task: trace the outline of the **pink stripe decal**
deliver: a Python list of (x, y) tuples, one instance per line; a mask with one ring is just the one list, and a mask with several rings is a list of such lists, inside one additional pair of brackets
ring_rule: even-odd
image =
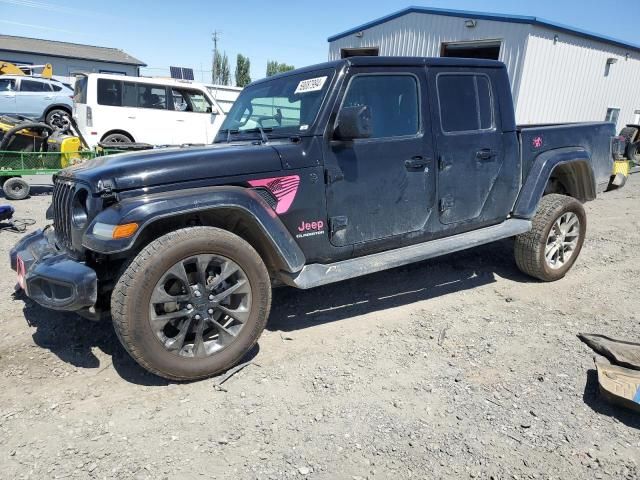
[(292, 204), (297, 193), (300, 181), (300, 177), (297, 175), (288, 176), (262, 179), (258, 180), (252, 180), (248, 182), (252, 187), (263, 187), (270, 191), (277, 199), (277, 204), (275, 210), (277, 214), (282, 214), (287, 212)]

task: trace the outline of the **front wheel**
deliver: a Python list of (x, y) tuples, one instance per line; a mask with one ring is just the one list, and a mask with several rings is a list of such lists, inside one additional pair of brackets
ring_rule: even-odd
[(515, 242), (515, 257), (518, 268), (523, 272), (540, 280), (549, 282), (563, 278), (575, 262), (581, 250), (586, 235), (586, 215), (582, 204), (577, 200), (568, 196), (556, 194), (549, 194), (542, 198), (532, 222), (532, 230), (528, 232), (517, 236)]
[(205, 227), (193, 227), (175, 231), (158, 238), (143, 249), (131, 263), (119, 280), (112, 295), (111, 307), (115, 330), (124, 347), (139, 364), (152, 373), (171, 380), (193, 380), (208, 377), (233, 366), (255, 345), (266, 324), (271, 305), (271, 287), (268, 272), (258, 253), (246, 241), (231, 233), (217, 228)]

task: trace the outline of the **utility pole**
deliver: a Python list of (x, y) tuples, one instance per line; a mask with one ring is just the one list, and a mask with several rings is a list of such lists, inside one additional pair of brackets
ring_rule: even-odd
[(212, 39), (214, 46), (213, 50), (212, 67), (212, 83), (216, 84), (217, 75), (218, 73), (216, 67), (216, 61), (218, 49), (218, 42), (221, 32), (215, 30), (212, 34)]

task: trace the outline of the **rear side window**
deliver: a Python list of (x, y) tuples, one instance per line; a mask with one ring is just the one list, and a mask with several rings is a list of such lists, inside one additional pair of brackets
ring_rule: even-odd
[(450, 133), (488, 130), (494, 127), (494, 109), (489, 78), (484, 75), (441, 74), (437, 78), (437, 84), (440, 110), (441, 128), (446, 133)]
[(13, 79), (1, 79), (0, 77), (0, 92), (13, 91), (15, 91), (15, 80)]
[(32, 80), (22, 79), (20, 83), (20, 92), (50, 92), (51, 89), (48, 83), (41, 82)]
[(98, 104), (108, 106), (122, 106), (122, 82), (117, 80), (105, 79), (98, 79), (97, 84), (97, 98)]
[(62, 90), (62, 86), (57, 84), (52, 83), (51, 86), (52, 90), (57, 92)]
[(343, 107), (368, 106), (371, 112), (372, 126), (372, 133), (371, 138), (379, 138), (412, 135), (418, 134), (419, 129), (419, 102), (418, 87), (416, 79), (413, 75), (357, 75), (351, 80), (343, 102)]

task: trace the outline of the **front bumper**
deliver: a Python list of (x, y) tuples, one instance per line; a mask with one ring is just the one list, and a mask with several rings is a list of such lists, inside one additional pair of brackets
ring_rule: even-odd
[(77, 311), (94, 306), (97, 300), (97, 277), (95, 271), (86, 265), (74, 259), (66, 253), (56, 247), (52, 227), (38, 230), (22, 238), (10, 251), (11, 269), (23, 275), (22, 284), (27, 296), (41, 305), (54, 310)]

